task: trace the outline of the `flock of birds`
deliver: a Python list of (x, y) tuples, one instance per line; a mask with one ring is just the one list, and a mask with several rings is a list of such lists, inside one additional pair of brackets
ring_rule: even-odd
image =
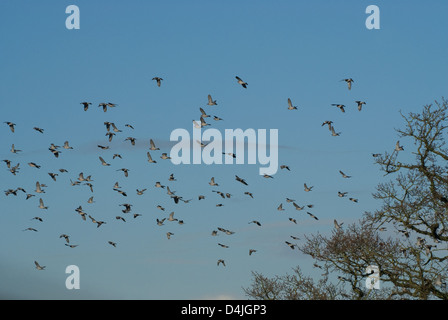
[[(46, 184), (36, 181), (34, 192), (28, 192), (22, 187), (8, 189), (4, 191), (6, 196), (17, 196), (21, 192), (26, 195), (26, 200), (38, 196), (38, 209), (47, 211), (48, 207), (44, 202)], [(147, 163), (155, 164), (159, 161), (154, 156), (156, 152), (162, 153), (159, 157), (162, 161), (171, 159), (168, 153), (161, 152), (154, 140), (150, 138), (147, 153)], [(194, 199), (186, 199), (170, 189), (169, 185), (163, 185), (161, 181), (157, 181), (153, 187), (164, 189), (176, 205), (180, 202), (188, 203)], [(94, 188), (92, 176), (85, 176), (82, 171), (74, 181), (70, 179), (70, 186), (84, 185), (89, 187), (93, 194)], [(87, 218), (99, 228), (108, 222), (93, 218), (80, 204), (74, 211), (81, 216), (82, 221), (87, 221)], [(304, 210), (312, 219), (319, 220), (317, 216), (310, 211), (314, 206), (313, 204), (299, 205), (295, 199), (286, 198), (286, 202), (291, 204), (294, 209), (299, 211)], [(105, 125), (107, 141), (112, 142), (115, 137), (124, 131), (117, 127), (115, 123), (106, 121)], [(48, 149), (55, 158), (59, 158), (62, 152), (74, 149), (66, 140), (62, 146), (51, 143)], [(154, 219), (157, 226), (163, 226), (167, 223), (176, 222), (180, 225), (184, 224), (184, 220), (174, 216), (174, 210), (166, 216)], [(133, 205), (129, 203), (122, 203), (122, 215), (116, 215), (115, 220), (125, 222), (127, 218), (126, 214), (132, 212)], [(9, 172), (15, 176), (20, 172), (20, 163), (15, 163), (14, 160), (4, 159)], [(211, 125), (205, 121), (211, 116), (201, 107), (200, 124), (193, 120), (195, 125), (201, 127)], [(210, 232), (211, 236), (216, 236), (220, 233), (231, 235), (236, 232), (222, 227), (218, 227)], [(60, 169), (54, 172), (47, 172), (52, 181), (57, 181), (59, 174), (68, 173), (67, 169)], [(69, 234), (61, 233), (60, 238), (64, 240), (67, 247), (74, 248), (79, 245), (71, 243)], [(117, 104), (109, 102), (102, 102), (97, 105), (105, 112), (110, 108), (116, 108)], [(116, 182), (112, 189), (124, 198), (129, 194), (121, 188), (120, 183)], [(333, 137), (341, 134), (335, 131), (332, 121), (326, 120), (321, 124), (328, 126)], [(347, 198), (354, 203), (358, 203), (358, 198), (348, 197), (348, 193), (344, 191), (338, 191), (337, 195), (342, 198)], [(231, 198), (233, 194), (213, 189), (212, 191), (223, 199)], [(98, 155), (99, 165), (110, 167), (111, 165), (103, 156)], [(244, 89), (248, 89), (248, 83), (236, 76), (237, 83)], [(218, 106), (217, 102), (209, 93), (207, 106)], [(80, 103), (86, 113), (93, 102), (85, 101)], [(244, 178), (235, 175), (235, 180), (245, 186), (249, 185)], [(6, 124), (13, 134), (16, 130), (16, 124), (8, 121)], [(312, 192), (314, 186), (304, 183), (302, 188), (306, 192)], [(298, 110), (298, 106), (294, 106), (289, 97), (287, 110)], [(219, 183), (212, 176), (209, 183), (210, 187), (218, 187)], [(129, 141), (131, 146), (135, 146), (136, 138), (129, 136), (123, 141)], [(124, 177), (128, 177), (130, 169), (126, 168), (115, 169), (122, 172)], [(356, 102), (359, 112), (367, 102), (358, 100)], [(352, 87), (353, 79), (348, 78), (340, 81), (346, 81), (349, 91)], [(16, 154), (23, 152), (12, 144), (10, 152)], [(331, 104), (345, 113), (346, 106), (342, 104)], [(294, 250), (298, 245), (288, 240), (284, 243)], [(151, 79), (156, 81), (157, 86), (161, 87), (163, 78), (155, 77)], [(31, 161), (27, 164), (32, 168), (41, 169), (40, 165)], [(135, 191), (137, 195), (142, 196), (148, 188), (142, 188)], [(343, 179), (349, 179), (352, 177), (342, 171), (338, 171)], [(334, 228), (341, 229), (343, 224), (334, 219)], [(44, 270), (46, 266), (41, 266), (38, 262), (34, 261), (36, 270)], [(262, 223), (256, 220), (252, 220), (247, 223), (261, 227)], [(176, 235), (168, 230), (165, 237), (169, 240)], [(98, 145), (99, 150), (108, 150), (111, 146), (105, 145)], [(197, 201), (204, 200), (208, 195), (201, 194), (197, 196)], [(217, 265), (227, 266), (224, 259), (218, 259)], [(253, 193), (249, 191), (244, 191), (244, 195), (254, 199)], [(172, 172), (167, 179), (171, 182), (177, 180)], [(39, 127), (32, 128), (39, 133), (44, 134), (45, 130)], [(289, 165), (281, 164), (280, 169), (290, 171)], [(258, 250), (250, 247), (247, 254), (252, 255)], [(22, 230), (37, 232), (36, 227), (29, 227)], [(283, 202), (277, 206), (277, 211), (284, 211)], [(32, 220), (43, 222), (42, 216), (35, 216)], [(112, 159), (122, 158), (122, 154), (114, 153)], [(225, 243), (217, 242), (221, 248), (230, 248)], [(109, 245), (116, 247), (118, 242), (108, 240)], [(400, 152), (404, 148), (397, 142), (396, 150)], [(167, 209), (158, 204), (156, 208), (163, 212)], [(135, 219), (143, 215), (138, 213), (133, 213), (132, 217)], [(296, 219), (288, 217), (291, 223), (298, 224)], [(86, 201), (90, 204), (94, 202), (93, 196)], [(131, 124), (124, 124), (131, 130), (135, 130)], [(217, 121), (224, 120), (214, 115), (213, 119)], [(264, 178), (274, 179), (273, 176), (265, 174)], [(290, 235), (291, 239), (300, 240), (297, 236)], [(228, 156), (236, 157), (235, 153), (227, 153)], [(218, 203), (215, 207), (221, 207), (224, 203)], [(206, 146), (205, 142), (201, 144), (202, 148)]]

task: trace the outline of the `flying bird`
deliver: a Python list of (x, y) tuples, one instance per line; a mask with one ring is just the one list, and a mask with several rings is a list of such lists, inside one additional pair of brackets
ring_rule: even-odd
[(309, 212), (306, 213), (316, 220), (319, 220), (316, 216)]
[(100, 160), (103, 166), (110, 166), (110, 164), (105, 161), (101, 156), (99, 156), (99, 160)]
[(345, 108), (344, 110), (345, 106), (346, 105), (340, 104), (332, 104), (330, 105), (338, 107), (344, 114), (345, 112)]
[(210, 186), (219, 186), (219, 184), (215, 183), (214, 177), (212, 177), (210, 182), (209, 183)]
[(157, 150), (161, 150), (157, 147), (156, 147), (154, 142), (153, 139), (150, 139), (150, 150), (154, 151)]
[(161, 82), (163, 79), (159, 77), (153, 77), (152, 80), (155, 80), (157, 82), (157, 86), (160, 87), (161, 86)]
[(234, 179), (240, 182), (245, 185), (248, 185), (246, 181), (245, 180), (245, 179), (238, 177), (240, 176), (235, 175), (236, 178)]
[(339, 81), (345, 81), (347, 84), (349, 90), (351, 90), (352, 82), (353, 82), (355, 81), (351, 78), (345, 78), (347, 79), (343, 79)]
[(209, 93), (208, 97), (208, 101), (207, 105), (211, 106), (213, 105), (217, 105), (217, 104), (216, 100), (213, 100), (211, 95)]
[(148, 150), (147, 154), (148, 162), (151, 163), (158, 163), (154, 160), (153, 160)]
[(242, 79), (237, 76), (234, 77), (237, 79), (238, 84), (242, 85), (243, 88), (247, 88), (248, 83), (244, 82)]
[(395, 147), (395, 151), (403, 151), (404, 149), (404, 147), (399, 144), (399, 141), (397, 141)]
[(293, 106), (290, 98), (288, 98), (288, 110), (297, 110), (297, 106)]
[(251, 254), (257, 252), (257, 250), (253, 249), (249, 249), (249, 255), (253, 255)]
[(84, 108), (84, 111), (87, 111), (90, 105), (92, 105), (92, 103), (88, 102), (82, 102), (79, 104), (82, 104)]
[(225, 268), (226, 264), (225, 266), (225, 261), (223, 259), (219, 259), (217, 262), (217, 266), (219, 266), (219, 264), (222, 264)]
[(46, 266), (42, 266), (36, 261), (34, 261), (35, 265), (37, 270), (44, 270)]
[(355, 101), (357, 104), (358, 111), (361, 111), (362, 109), (363, 104), (366, 104), (366, 102), (357, 100), (358, 101)]
[(17, 124), (10, 122), (3, 122), (8, 125), (12, 133), (13, 132), (14, 134), (15, 130), (15, 125)]
[(304, 188), (305, 192), (308, 192), (312, 190), (313, 186), (308, 187), (306, 183), (304, 183)]
[(350, 178), (352, 177), (345, 174), (345, 173), (340, 170), (339, 171), (339, 172), (342, 176), (344, 178)]
[(298, 245), (294, 244), (293, 244), (287, 241), (284, 242), (293, 250), (294, 250), (294, 248)]

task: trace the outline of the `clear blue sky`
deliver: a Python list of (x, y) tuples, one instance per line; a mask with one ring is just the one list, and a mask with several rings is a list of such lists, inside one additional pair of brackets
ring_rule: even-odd
[[(377, 183), (386, 181), (370, 154), (393, 150), (397, 137), (395, 129), (405, 126), (399, 113), (418, 112), (424, 105), (448, 96), (447, 1), (174, 1), (42, 1), (36, 2), (0, 1), (0, 157), (21, 165), (16, 177), (8, 171), (5, 162), (0, 162), (0, 297), (43, 299), (245, 299), (242, 288), (251, 284), (251, 270), (270, 276), (288, 273), (299, 264), (307, 274), (319, 276), (310, 259), (286, 246), (291, 234), (303, 239), (305, 234), (331, 232), (334, 218), (347, 225), (354, 222), (366, 211), (373, 211), (381, 204), (371, 199)], [(192, 131), (192, 119), (198, 119), (200, 106), (209, 114), (224, 118), (222, 122), (206, 119), (215, 129), (279, 129), (279, 164), (288, 164), (292, 171), (279, 170), (272, 180), (258, 175), (259, 165), (175, 165), (159, 158), (162, 152), (170, 153), (170, 133), (179, 127)], [(65, 267), (74, 264), (80, 268), (81, 290), (65, 289)], [(72, 3), (80, 7), (80, 30), (67, 30), (65, 8)], [(365, 7), (373, 4), (380, 8), (380, 30), (367, 30)], [(310, 211), (320, 219), (316, 222), (303, 211), (296, 211), (284, 198), (294, 198), (299, 205), (314, 204)], [(188, 200), (192, 202), (175, 204), (164, 189), (154, 188), (157, 180)], [(85, 185), (71, 187), (80, 172), (93, 177), (94, 193)], [(109, 144), (103, 121), (113, 122), (122, 130)], [(67, 139), (74, 150), (64, 150), (57, 160), (48, 149), (51, 143), (62, 146)], [(108, 222), (99, 228), (74, 211), (79, 205), (94, 218)], [(164, 226), (157, 226), (155, 218), (165, 218), (171, 211), (186, 224), (165, 221)], [(36, 196), (26, 201), (24, 194), (6, 196), (3, 191), (19, 187)], [(150, 151), (157, 164), (145, 161), (151, 138), (162, 150)], [(321, 122), (331, 119), (339, 136), (334, 138)], [(105, 113), (97, 106), (101, 101), (119, 104)], [(210, 236), (219, 227), (235, 231), (233, 235)], [(36, 181), (49, 185), (43, 195), (34, 193)], [(123, 197), (111, 188), (117, 180), (129, 196)], [(404, 157), (411, 157), (412, 143), (403, 139)], [(357, 204), (336, 195), (341, 190), (360, 200)], [(70, 243), (80, 245), (70, 249), (59, 235), (70, 234)], [(212, 189), (232, 193), (231, 199), (221, 199)], [(122, 214), (122, 203), (134, 204), (130, 213)], [(208, 93), (218, 102), (218, 106), (206, 106)], [(235, 81), (236, 74), (249, 84), (246, 90)], [(354, 78), (352, 90), (348, 90), (343, 78)], [(246, 187), (234, 179), (236, 173), (250, 184)], [(354, 100), (368, 102), (359, 113)], [(93, 102), (87, 113), (79, 103), (83, 101)], [(299, 110), (286, 110), (288, 97)], [(164, 79), (160, 89), (152, 79), (156, 75)], [(34, 269), (34, 260), (47, 267), (44, 271)], [(129, 136), (137, 138), (136, 147), (124, 140)], [(112, 165), (104, 168), (97, 157), (101, 156)], [(49, 209), (38, 209), (40, 195)], [(57, 182), (52, 181), (47, 172), (58, 172)], [(303, 190), (304, 182), (315, 187), (310, 193)], [(14, 134), (3, 121), (16, 123)], [(16, 154), (10, 153), (12, 143), (23, 152)], [(347, 105), (343, 114), (332, 103)], [(147, 188), (145, 195), (137, 195), (135, 189)], [(213, 176), (220, 187), (207, 185)], [(28, 166), (29, 161), (41, 165), (40, 170)], [(217, 266), (217, 259), (224, 259), (227, 267)], [(128, 178), (124, 177), (121, 167), (130, 169)], [(109, 150), (99, 150), (98, 144), (111, 146)], [(343, 180), (339, 170), (353, 176)], [(112, 159), (113, 153), (120, 153), (124, 159)], [(36, 126), (45, 130), (43, 135), (32, 129)], [(261, 227), (248, 223), (253, 220), (261, 221)], [(175, 233), (169, 241), (165, 234), (169, 231)], [(172, 172), (178, 181), (167, 181)], [(286, 211), (275, 210), (281, 202)], [(117, 243), (116, 249), (106, 242), (110, 240)], [(160, 204), (167, 209), (163, 212), (155, 207)], [(243, 192), (252, 191), (254, 200)], [(259, 250), (249, 257), (250, 248)], [(44, 221), (30, 220), (39, 215)], [(198, 194), (207, 196), (198, 202)], [(131, 214), (143, 214), (135, 220)], [(29, 227), (39, 231), (21, 231)], [(86, 202), (93, 195), (95, 203)], [(297, 218), (297, 225), (287, 218)], [(122, 215), (126, 222), (114, 218)], [(230, 246), (222, 249), (218, 243)]]

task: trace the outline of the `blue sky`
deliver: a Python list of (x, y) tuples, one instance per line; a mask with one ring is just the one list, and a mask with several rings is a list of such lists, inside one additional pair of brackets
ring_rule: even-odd
[[(303, 239), (305, 234), (331, 232), (334, 218), (346, 225), (356, 221), (365, 211), (373, 211), (381, 205), (370, 196), (378, 183), (386, 181), (370, 154), (393, 150), (397, 137), (395, 129), (405, 126), (399, 113), (418, 112), (424, 105), (447, 96), (448, 81), (446, 1), (312, 1), (166, 1), (107, 1), (0, 1), (0, 158), (20, 164), (21, 171), (15, 176), (0, 162), (0, 184), (3, 191), (20, 187), (33, 194), (36, 181), (49, 185), (42, 197), (49, 210), (38, 209), (39, 194), (27, 201), (20, 191), (17, 197), (2, 193), (0, 221), (0, 296), (30, 299), (245, 299), (242, 288), (251, 284), (251, 270), (270, 276), (290, 272), (298, 264), (308, 274), (320, 277), (309, 258), (285, 246), (291, 234)], [(199, 119), (199, 107), (225, 121), (207, 120), (215, 129), (279, 129), (279, 164), (288, 164), (292, 171), (279, 170), (272, 180), (258, 175), (259, 165), (175, 165), (159, 158), (162, 152), (171, 152), (170, 133), (180, 127), (192, 132), (192, 119)], [(80, 290), (65, 289), (65, 268), (73, 264), (80, 268)], [(80, 8), (80, 30), (67, 30), (65, 8), (73, 3)], [(380, 30), (367, 30), (365, 8), (373, 3), (380, 8)], [(285, 201), (287, 196), (302, 204), (315, 204), (309, 211), (320, 218), (317, 222)], [(188, 200), (192, 202), (175, 204), (163, 189), (153, 187), (157, 180)], [(93, 177), (94, 193), (86, 186), (70, 186), (80, 172)], [(62, 145), (67, 139), (74, 150), (64, 150), (57, 159), (47, 150), (51, 143)], [(99, 228), (74, 212), (80, 204), (88, 214), (107, 223)], [(122, 130), (109, 144), (103, 121), (113, 122)], [(162, 149), (151, 153), (157, 164), (145, 162), (150, 138)], [(154, 222), (172, 213), (186, 224), (166, 221), (163, 227)], [(321, 122), (331, 119), (340, 137), (333, 137)], [(118, 105), (105, 113), (97, 107), (100, 102), (112, 102)], [(234, 235), (210, 236), (219, 227), (235, 231)], [(403, 157), (411, 157), (412, 142), (403, 140)], [(58, 235), (66, 233), (77, 247), (69, 249)], [(336, 195), (341, 190), (360, 200), (355, 204)], [(123, 197), (111, 188), (117, 180), (129, 196)], [(52, 181), (48, 174), (62, 168), (69, 170)], [(212, 189), (232, 193), (231, 199), (221, 199)], [(133, 203), (131, 213), (122, 214), (122, 203)], [(235, 81), (236, 74), (249, 84), (246, 90)], [(207, 94), (217, 100), (218, 106), (207, 106)], [(343, 78), (354, 78), (352, 90), (348, 90)], [(341, 113), (332, 103), (346, 104), (346, 113)], [(129, 136), (137, 138), (136, 147), (123, 141)], [(43, 272), (34, 269), (34, 260), (47, 267)], [(354, 100), (368, 102), (359, 113)], [(93, 102), (86, 113), (79, 103), (83, 101)], [(299, 110), (286, 110), (288, 97)], [(247, 187), (234, 180), (237, 174), (249, 183)], [(103, 168), (97, 156), (101, 156), (112, 166)], [(303, 191), (303, 183), (315, 186), (311, 193)], [(215, 189), (207, 184), (213, 176), (219, 184)], [(156, 76), (163, 77), (161, 88), (151, 79)], [(24, 152), (11, 154), (12, 143)], [(125, 178), (119, 168), (129, 168), (129, 178)], [(4, 121), (16, 123), (14, 134)], [(40, 169), (28, 167), (28, 161), (42, 165)], [(148, 188), (143, 196), (136, 195), (136, 189)], [(218, 258), (226, 260), (226, 267), (216, 265)], [(353, 176), (343, 180), (339, 170)], [(110, 150), (100, 150), (97, 145), (110, 145)], [(113, 153), (120, 153), (124, 159), (112, 159)], [(43, 135), (32, 129), (36, 126), (45, 130)], [(282, 212), (275, 210), (281, 202), (286, 210)], [(164, 234), (169, 231), (175, 233), (169, 241)], [(254, 193), (254, 200), (244, 194), (245, 190)], [(115, 219), (117, 214), (126, 218), (126, 223)], [(248, 223), (253, 220), (261, 221), (261, 227)], [(206, 200), (197, 201), (198, 194), (205, 194)], [(172, 172), (178, 181), (167, 181)], [(166, 208), (165, 213), (155, 208), (159, 204)], [(21, 230), (34, 226), (39, 232)], [(287, 218), (296, 217), (298, 224), (291, 223)], [(106, 242), (110, 240), (117, 243), (116, 249)], [(249, 257), (249, 248), (259, 250)], [(39, 215), (45, 221), (30, 220)], [(227, 244), (230, 248), (221, 248), (217, 243)], [(133, 212), (143, 215), (133, 220)], [(96, 203), (86, 202), (93, 195)], [(123, 125), (132, 124), (133, 130)]]

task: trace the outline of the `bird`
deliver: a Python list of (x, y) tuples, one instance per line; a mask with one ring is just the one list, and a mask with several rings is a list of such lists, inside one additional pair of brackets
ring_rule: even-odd
[(166, 235), (168, 239), (171, 239), (171, 236), (175, 234), (171, 232), (167, 232)]
[(257, 252), (257, 250), (253, 249), (249, 249), (249, 255), (253, 255), (251, 254)]
[(213, 119), (216, 121), (223, 121), (223, 119), (217, 116), (213, 116)]
[(155, 184), (155, 187), (159, 188), (163, 188), (164, 190), (165, 186), (163, 185), (161, 185), (161, 184), (158, 180)]
[(34, 217), (30, 220), (39, 220), (37, 221), (43, 222), (43, 219), (40, 217), (36, 217), (38, 216)]
[(327, 125), (330, 131), (331, 131), (333, 121), (327, 120), (323, 122), (321, 126)]
[(136, 189), (137, 195), (143, 195), (144, 193), (147, 189), (141, 189), (143, 190)]
[(358, 199), (350, 197), (349, 200), (355, 203), (359, 202), (358, 201)]
[(66, 243), (65, 245), (71, 248), (74, 248), (78, 246), (79, 245), (72, 244), (68, 244)]
[(178, 219), (174, 218), (174, 212), (171, 212), (169, 215), (169, 216), (167, 220), (170, 221), (178, 221)]
[(114, 247), (116, 247), (117, 244), (116, 243), (112, 241), (108, 241), (108, 243)]
[(42, 189), (43, 187), (37, 180), (36, 184), (36, 188), (35, 192), (38, 193), (44, 193), (46, 192)]
[(130, 141), (131, 143), (131, 145), (135, 146), (135, 144), (136, 138), (131, 137), (127, 137), (124, 141)]
[(245, 180), (245, 179), (238, 177), (240, 176), (235, 175), (235, 180), (239, 181), (240, 182), (245, 185), (248, 185), (246, 181)]
[(72, 149), (74, 148), (69, 145), (69, 141), (65, 141), (63, 147), (65, 149)]
[(308, 187), (306, 183), (304, 183), (304, 188), (305, 192), (308, 192), (312, 190), (313, 186)]
[(34, 228), (30, 227), (27, 228), (22, 231), (29, 231), (27, 230), (31, 231), (38, 232), (38, 230)]
[(159, 77), (153, 77), (152, 80), (155, 80), (157, 82), (157, 86), (160, 87), (161, 85), (161, 81), (163, 81), (163, 79)]
[(158, 226), (162, 226), (164, 221), (165, 221), (166, 218), (164, 218), (160, 220), (157, 218), (156, 221)]
[(134, 130), (134, 127), (133, 126), (129, 124), (125, 124), (125, 126)]
[(154, 151), (156, 150), (160, 150), (158, 147), (157, 148), (153, 140), (154, 139), (150, 139), (150, 150)]
[(126, 178), (127, 177), (129, 176), (129, 173), (128, 173), (130, 170), (126, 168), (122, 168), (115, 171), (123, 171)]
[(62, 234), (58, 237), (60, 238), (64, 238), (67, 243), (71, 242), (70, 241), (69, 236), (66, 234)]
[(103, 166), (110, 166), (110, 164), (105, 161), (101, 156), (99, 156), (99, 160), (100, 160)]
[(209, 93), (208, 97), (208, 101), (207, 105), (211, 106), (216, 105), (217, 105), (217, 104), (216, 100), (213, 100), (211, 95)]
[(343, 223), (338, 223), (336, 219), (334, 219), (334, 225), (336, 229), (341, 229)]
[(121, 190), (114, 188), (113, 190), (118, 192), (119, 193), (123, 196), (127, 197), (127, 193)]
[(161, 157), (159, 158), (166, 160), (166, 159), (170, 159), (172, 158), (168, 156), (167, 153), (162, 153)]
[(118, 220), (122, 220), (123, 222), (127, 222), (126, 221), (123, 217), (119, 216), (114, 217)]
[(224, 248), (229, 248), (229, 246), (227, 245), (223, 245), (225, 244), (218, 243), (218, 245)]
[(199, 107), (201, 108), (199, 108), (201, 113), (201, 118), (211, 117), (209, 116), (211, 115), (209, 115), (205, 112), (203, 108)]
[(261, 226), (261, 223), (259, 221), (255, 220), (252, 221), (248, 223), (250, 224), (253, 223), (259, 226)]
[(41, 166), (36, 164), (37, 163), (31, 162), (27, 164), (31, 167), (33, 167), (39, 169), (41, 168)]
[(293, 250), (294, 250), (294, 248), (298, 245), (294, 244), (293, 244), (287, 241), (284, 242)]
[(219, 266), (219, 264), (222, 264), (225, 268), (226, 264), (225, 266), (225, 261), (223, 259), (219, 259), (217, 262), (217, 266)]
[(14, 144), (13, 143), (10, 151), (15, 154), (17, 154), (17, 153), (22, 151), (23, 150), (16, 149)]
[(344, 192), (338, 191), (338, 196), (341, 197), (345, 197), (346, 196), (348, 192)]
[(44, 133), (44, 129), (38, 127), (34, 127), (32, 128), (38, 132), (43, 134)]
[(47, 209), (49, 208), (45, 206), (42, 198), (40, 198), (39, 201), (39, 206), (37, 206), (41, 209)]
[(248, 83), (244, 82), (240, 77), (236, 76), (235, 77), (237, 80), (238, 84), (242, 85), (243, 88), (247, 88)]
[(52, 180), (56, 181), (56, 177), (59, 175), (55, 173), (50, 173), (52, 172), (48, 173), (48, 174), (52, 179)]
[(404, 147), (399, 144), (399, 141), (397, 141), (395, 147), (395, 151), (400, 152), (398, 151), (403, 151), (404, 149)]
[(345, 108), (344, 110), (345, 106), (346, 105), (340, 104), (332, 104), (330, 105), (338, 107), (344, 114), (345, 112)]
[(173, 173), (171, 173), (168, 179), (170, 181), (177, 181), (175, 178)]
[(219, 184), (215, 183), (214, 177), (212, 177), (210, 182), (209, 183), (210, 186), (219, 186)]
[(306, 207), (304, 206), (300, 207), (299, 205), (294, 202), (293, 203), (293, 204), (297, 211), (298, 210), (302, 210)]
[(16, 124), (11, 122), (3, 122), (8, 125), (11, 131), (12, 132), (14, 133), (15, 132), (15, 128)]
[(280, 165), (280, 169), (287, 169), (289, 172), (290, 170), (289, 166), (285, 165)]
[(349, 91), (350, 90), (351, 90), (352, 81), (353, 82), (355, 81), (351, 78), (345, 78), (347, 79), (343, 79), (339, 81), (345, 81), (347, 83)]
[(198, 198), (198, 200), (202, 200), (206, 198), (205, 197), (204, 195), (199, 195)]
[(330, 130), (332, 134), (332, 136), (340, 136), (341, 132), (335, 132), (334, 128), (332, 125)]
[(340, 170), (339, 171), (339, 172), (342, 176), (344, 178), (350, 178), (352, 177), (345, 174), (345, 173)]
[(97, 147), (103, 150), (106, 150), (110, 148), (111, 147), (107, 146), (97, 145)]
[(92, 103), (88, 102), (82, 102), (79, 104), (82, 104), (84, 108), (84, 111), (87, 111), (90, 105), (92, 105)]
[(248, 195), (252, 198), (253, 198), (253, 194), (250, 192), (246, 192), (248, 191), (244, 192), (244, 194)]
[(290, 98), (288, 98), (288, 110), (297, 110), (297, 106), (293, 106)]
[(316, 216), (309, 212), (306, 213), (316, 220), (319, 220)]
[(366, 104), (366, 102), (357, 100), (357, 101), (354, 102), (358, 104), (357, 105), (358, 111), (361, 111), (362, 109), (363, 104)]
[(284, 211), (285, 209), (283, 207), (281, 202), (280, 204), (277, 208), (278, 211)]
[(270, 175), (266, 174), (264, 174), (263, 177), (266, 178), (272, 178), (273, 180), (274, 177)]
[(34, 261), (35, 266), (37, 270), (43, 270), (47, 267), (46, 266), (42, 266), (36, 261)]
[(148, 150), (147, 154), (148, 162), (151, 163), (157, 163), (157, 161), (153, 160)]
[(112, 103), (106, 103), (102, 102), (104, 103), (99, 103), (98, 107), (102, 107), (104, 112), (107, 112), (107, 107), (115, 107), (116, 105)]
[(298, 224), (297, 223), (296, 219), (292, 218), (289, 218), (289, 221), (293, 222), (294, 224)]

